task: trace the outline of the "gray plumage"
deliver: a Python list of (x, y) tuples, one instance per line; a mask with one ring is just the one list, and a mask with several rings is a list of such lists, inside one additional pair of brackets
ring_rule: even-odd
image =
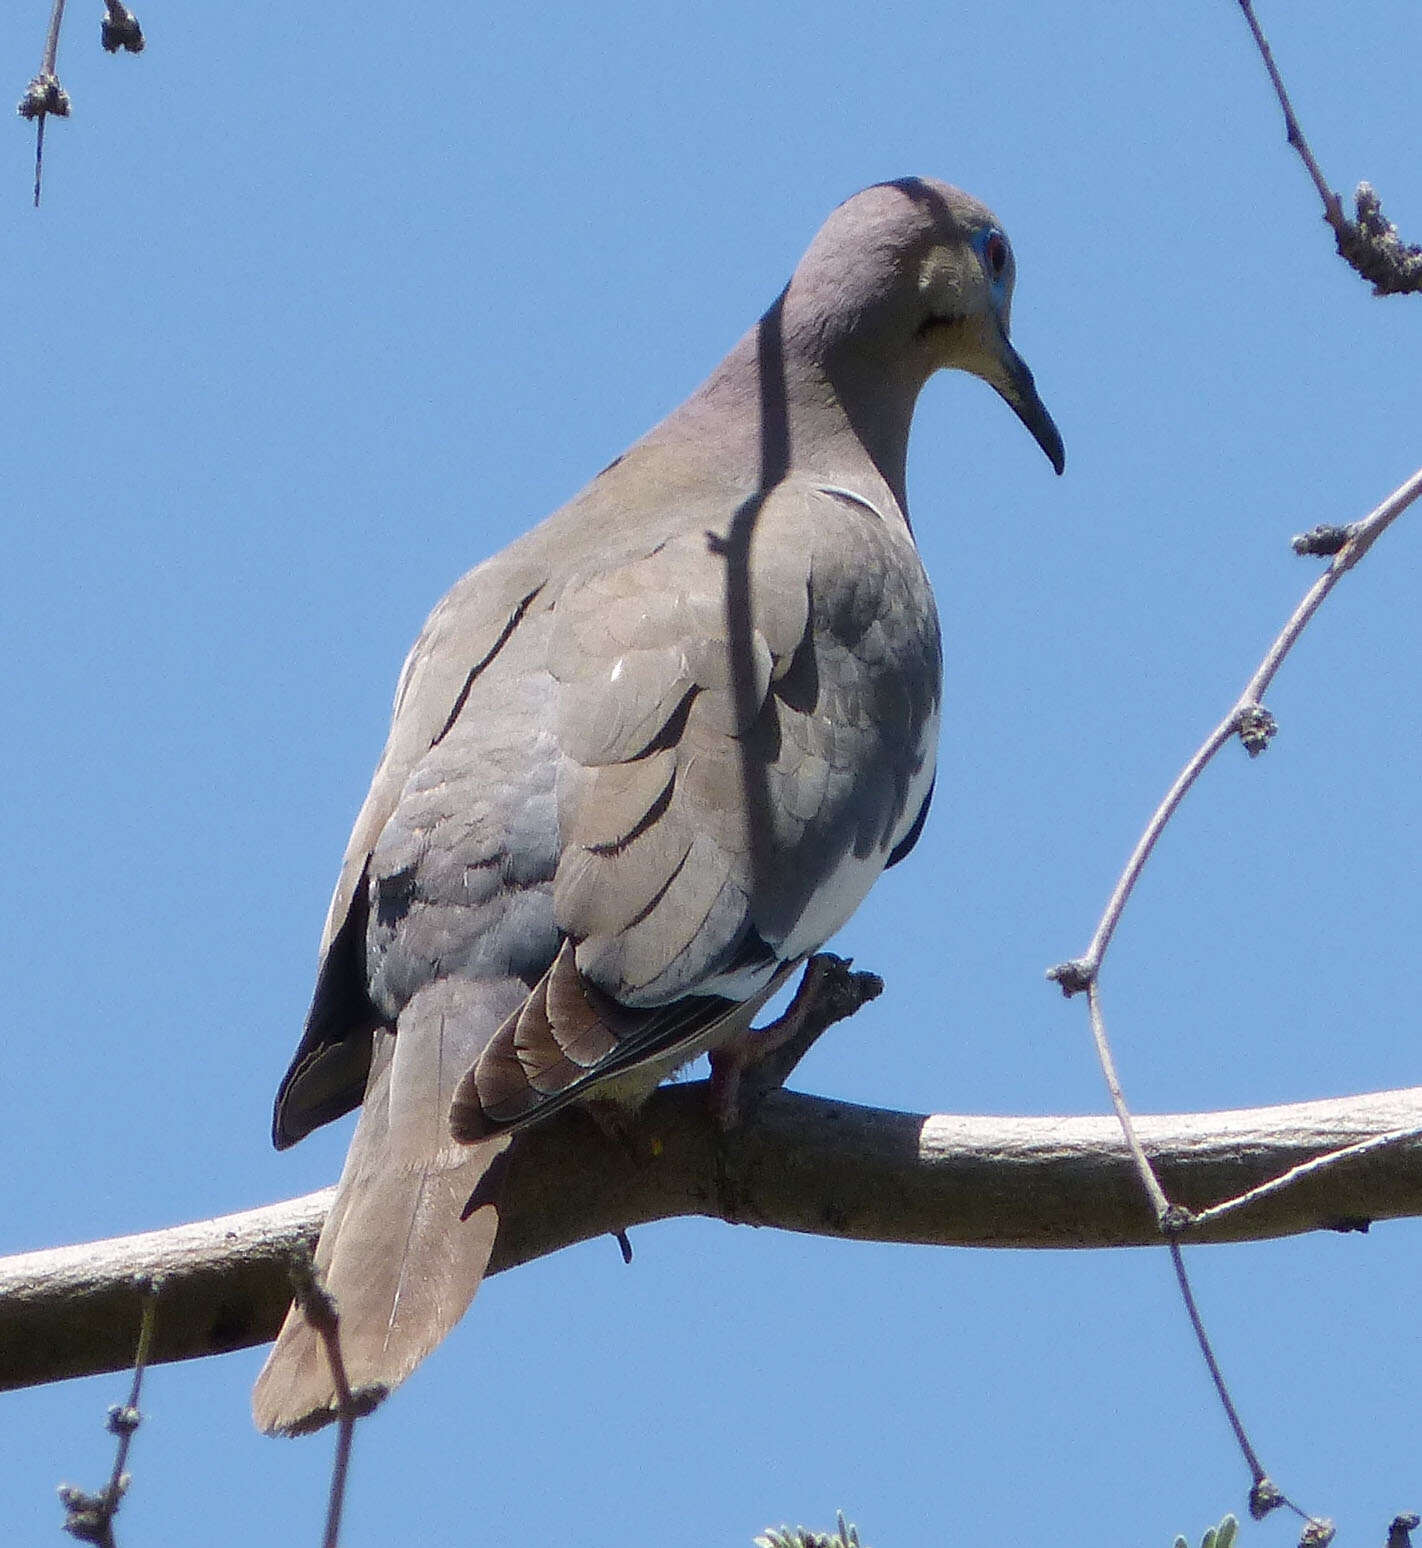
[[(934, 369), (959, 366), (994, 385), (1061, 471), (1061, 440), (1008, 336), (1012, 254), (990, 211), (947, 184), (909, 179), (864, 190), (832, 214), (776, 303), (692, 397), (540, 526), (465, 576), (435, 609), (403, 668), (389, 740), (356, 823), (331, 907), (307, 1030), (277, 1099), (274, 1136), (281, 1147), (361, 1102), (365, 1104), (316, 1257), (342, 1312), (342, 1348), (353, 1387), (370, 1402), (398, 1383), (462, 1315), (484, 1272), (497, 1226), (499, 1159), (516, 1129), (572, 1101), (637, 1106), (664, 1075), (700, 1052), (741, 1037), (768, 994), (847, 920), (880, 872), (913, 845), (931, 794), (940, 701), (940, 643), (933, 598), (905, 515), (904, 470), (913, 402)], [(293, 1309), (257, 1385), (253, 1408), (261, 1428), (297, 1432), (331, 1418), (335, 1393), (318, 1340)]]

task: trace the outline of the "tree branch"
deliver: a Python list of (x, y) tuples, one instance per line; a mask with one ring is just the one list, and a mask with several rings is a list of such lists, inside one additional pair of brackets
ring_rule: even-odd
[(1285, 121), (1286, 139), (1297, 151), (1323, 202), (1325, 220), (1334, 231), (1338, 253), (1363, 277), (1374, 284), (1374, 296), (1422, 292), (1422, 247), (1401, 242), (1395, 226), (1383, 215), (1380, 199), (1368, 182), (1360, 182), (1355, 192), (1356, 223), (1343, 216), (1340, 197), (1331, 189), (1302, 130), (1271, 49), (1250, 0), (1238, 0), (1279, 101)]
[[(695, 1215), (850, 1239), (984, 1247), (1093, 1247), (1160, 1244), (1161, 1236), (1113, 1117), (922, 1116), (860, 1107), (791, 1092), (768, 1095), (749, 1122), (726, 1137), (709, 1121), (704, 1083), (666, 1087), (647, 1105), (627, 1147), (609, 1142), (582, 1113), (564, 1113), (516, 1139), (493, 1270), (506, 1269), (594, 1236), (670, 1217)], [(148, 1279), (163, 1282), (153, 1363), (220, 1353), (272, 1339), (289, 1300), (288, 1260), (300, 1242), (314, 1243), (332, 1194), (330, 1189), (277, 1205), (165, 1230), (0, 1259), (0, 1390), (128, 1367)], [(1342, 1147), (1373, 1143), (1206, 1221), (1183, 1240), (1213, 1242), (1263, 1239), (1321, 1229), (1364, 1229), (1372, 1220), (1422, 1215), (1422, 1087), (1349, 1098), (1212, 1114), (1138, 1117), (1139, 1135), (1172, 1199), (1199, 1213)]]

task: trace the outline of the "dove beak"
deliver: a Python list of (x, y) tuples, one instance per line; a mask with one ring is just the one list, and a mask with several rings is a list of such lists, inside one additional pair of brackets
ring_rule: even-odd
[(1058, 475), (1063, 474), (1065, 457), (1062, 438), (1049, 412), (1039, 396), (1031, 370), (1010, 343), (1005, 329), (999, 323), (989, 369), (982, 374), (1013, 410), (1044, 452)]

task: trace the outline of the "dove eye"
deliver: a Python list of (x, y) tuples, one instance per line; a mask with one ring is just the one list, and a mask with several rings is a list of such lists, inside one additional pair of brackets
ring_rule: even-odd
[(1006, 270), (1010, 256), (1008, 245), (1002, 234), (992, 230), (988, 235), (984, 250), (984, 256), (991, 277), (995, 280), (1001, 279)]

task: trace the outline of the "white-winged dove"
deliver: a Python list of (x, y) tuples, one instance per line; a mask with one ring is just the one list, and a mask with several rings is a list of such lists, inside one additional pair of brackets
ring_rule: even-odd
[[(866, 189), (833, 212), (772, 307), (683, 405), (532, 531), (467, 574), (436, 607), (403, 668), (388, 742), (355, 825), (324, 931), (315, 995), (302, 1041), (275, 1102), (277, 1147), (364, 1103), (316, 1258), (341, 1311), (341, 1345), (352, 1388), (368, 1404), (400, 1382), (464, 1313), (485, 1271), (497, 1226), (499, 1157), (515, 1131), (573, 1101), (636, 1107), (669, 1071), (744, 1034), (756, 1010), (792, 969), (843, 926), (879, 874), (913, 846), (929, 806), (939, 721), (941, 660), (935, 604), (905, 513), (905, 460), (914, 400), (933, 371), (957, 367), (985, 379), (1009, 403), (1060, 473), (1063, 443), (1007, 333), (1015, 265), (1007, 239), (989, 209), (942, 182), (907, 179)], [(266, 1431), (300, 1432), (333, 1418), (335, 1395), (324, 1351), (300, 1310), (292, 1309), (254, 1391), (255, 1420)]]

